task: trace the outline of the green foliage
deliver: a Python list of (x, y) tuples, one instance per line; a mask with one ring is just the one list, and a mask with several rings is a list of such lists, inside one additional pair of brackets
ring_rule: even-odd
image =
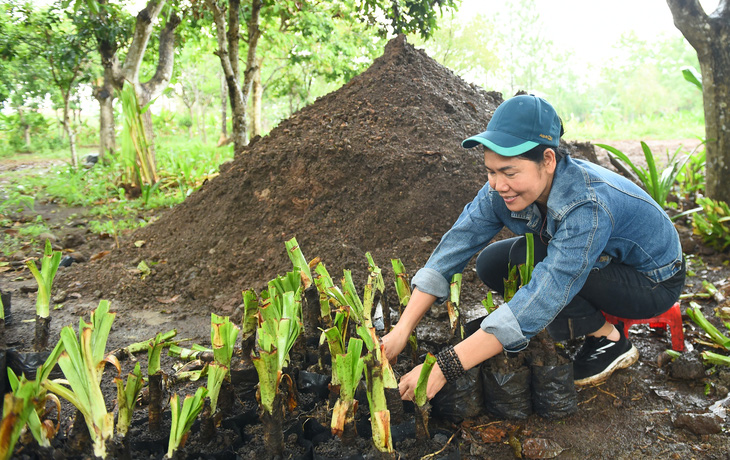
[(704, 191), (705, 185), (706, 150), (703, 143), (690, 153), (688, 160), (677, 176), (677, 182), (681, 194), (687, 199), (691, 201), (695, 201), (698, 194)]
[(414, 393), (414, 402), (420, 407), (425, 405), (428, 401), (426, 390), (428, 381), (433, 367), (436, 362), (434, 354), (428, 353), (424, 361)]
[(378, 24), (380, 32), (384, 35), (390, 27), (396, 34), (405, 33), (419, 33), (422, 38), (428, 38), (437, 28), (437, 14), (443, 15), (443, 13), (454, 10), (459, 4), (453, 0), (414, 0), (406, 2), (383, 0), (366, 0), (361, 3), (363, 14), (372, 25)]
[(698, 197), (696, 203), (702, 207), (703, 212), (694, 214), (693, 221), (693, 230), (695, 234), (700, 236), (705, 244), (719, 251), (724, 251), (730, 244), (730, 208), (726, 202), (714, 200), (706, 197)]
[(730, 350), (730, 338), (721, 333), (703, 314), (700, 306), (694, 302), (690, 302), (690, 306), (686, 311), (687, 314), (694, 323), (701, 327), (716, 344), (726, 350)]
[(648, 194), (664, 209), (667, 205), (667, 199), (675, 184), (678, 176), (684, 167), (690, 157), (678, 158), (681, 148), (677, 149), (673, 155), (668, 158), (667, 164), (664, 169), (660, 171), (655, 157), (648, 145), (642, 141), (641, 144), (648, 167), (644, 169), (641, 165), (636, 165), (630, 160), (628, 156), (614, 147), (603, 144), (596, 144), (597, 146), (605, 149), (612, 155), (620, 160), (631, 168), (638, 177)]
[(197, 417), (203, 408), (205, 397), (207, 393), (207, 389), (203, 387), (199, 387), (193, 396), (187, 395), (181, 404), (179, 401), (179, 397), (177, 393), (170, 398), (171, 422), (171, 429), (169, 438), (168, 449), (165, 458), (172, 458), (176, 450), (181, 447), (188, 433)]
[(693, 85), (702, 92), (703, 89), (702, 78), (700, 73), (693, 67), (689, 66), (681, 67), (682, 74), (685, 80)]

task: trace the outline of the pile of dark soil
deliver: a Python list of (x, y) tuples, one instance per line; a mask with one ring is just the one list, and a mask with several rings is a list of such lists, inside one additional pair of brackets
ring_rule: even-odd
[[(392, 40), (370, 68), (337, 91), (321, 98), (283, 122), (266, 137), (254, 140), (246, 151), (221, 168), (221, 174), (181, 204), (124, 241), (122, 249), (59, 277), (59, 284), (117, 299), (132, 307), (156, 303), (155, 298), (177, 298), (176, 305), (194, 305), (229, 314), (241, 303), (241, 290), (251, 288), (260, 289), (273, 277), (291, 268), (283, 243), (295, 235), (307, 258), (320, 257), (336, 279), (344, 268), (352, 269), (357, 283), (364, 280), (367, 250), (384, 270), (390, 270), (390, 258), (401, 258), (411, 273), (424, 263), (440, 238), (486, 180), (480, 151), (461, 149), (460, 141), (482, 130), (502, 99), (500, 93), (490, 93), (467, 83), (399, 37)], [(143, 280), (135, 269), (142, 259), (152, 267), (152, 273)], [(145, 241), (141, 249), (134, 246), (135, 241)]]

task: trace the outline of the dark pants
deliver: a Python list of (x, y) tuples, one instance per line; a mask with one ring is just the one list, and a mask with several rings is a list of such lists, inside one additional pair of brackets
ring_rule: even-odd
[[(630, 319), (650, 318), (666, 311), (676, 302), (684, 286), (685, 274), (685, 266), (673, 277), (661, 283), (656, 283), (629, 266), (617, 263), (610, 263), (604, 269), (592, 269), (583, 287), (571, 302), (570, 301), (547, 327), (548, 332), (554, 340), (561, 341), (583, 336), (596, 331), (606, 323), (601, 311), (614, 316)], [(526, 258), (526, 244), (524, 236), (499, 241), (489, 245), (478, 255), (476, 263), (477, 274), (487, 286), (503, 295), (504, 291), (504, 279), (508, 277), (508, 264), (515, 266), (524, 263)], [(536, 265), (547, 256), (547, 246), (536, 236), (534, 253)]]

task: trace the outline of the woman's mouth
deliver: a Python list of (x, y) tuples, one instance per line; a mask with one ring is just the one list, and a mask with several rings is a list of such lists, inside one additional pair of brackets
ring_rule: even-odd
[(504, 202), (508, 204), (513, 202), (517, 199), (518, 195), (514, 195), (508, 196), (501, 195), (502, 199), (503, 197)]

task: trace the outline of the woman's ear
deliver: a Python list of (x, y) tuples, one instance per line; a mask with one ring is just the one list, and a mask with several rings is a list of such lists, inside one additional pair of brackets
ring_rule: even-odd
[(555, 171), (557, 164), (557, 159), (556, 152), (551, 148), (546, 148), (543, 153), (543, 161), (542, 163), (551, 175)]

